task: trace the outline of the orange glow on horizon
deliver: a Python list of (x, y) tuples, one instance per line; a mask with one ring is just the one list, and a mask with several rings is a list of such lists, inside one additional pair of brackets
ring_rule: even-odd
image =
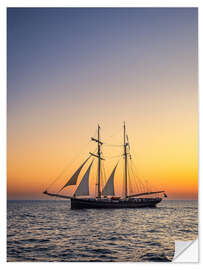
[[(165, 144), (167, 138), (162, 137), (151, 137), (151, 141), (146, 141), (146, 134), (137, 134), (136, 146), (131, 136), (129, 136), (131, 143), (131, 149), (136, 149), (136, 151), (130, 150), (136, 167), (136, 174), (143, 182), (146, 178), (150, 187), (154, 190), (165, 190), (168, 195), (168, 199), (197, 199), (198, 187), (197, 147), (191, 146), (190, 150), (185, 148), (188, 144), (187, 136), (184, 137), (185, 142), (176, 135), (169, 147), (169, 141)], [(95, 147), (94, 143), (89, 144), (82, 150), (83, 154), (80, 154), (80, 149), (85, 140), (86, 131), (77, 148), (77, 144), (67, 145), (65, 138), (58, 146), (56, 142), (47, 140), (40, 149), (41, 155), (38, 154), (39, 149), (34, 145), (26, 144), (28, 148), (25, 152), (21, 152), (21, 157), (17, 159), (18, 153), (17, 149), (8, 147), (8, 199), (21, 199), (25, 198), (46, 199), (50, 199), (42, 193), (53, 180), (60, 172), (63, 167), (61, 164), (70, 164), (65, 172), (51, 189), (55, 191), (59, 190), (73, 173), (85, 158), (89, 151)], [(123, 161), (121, 157), (115, 176), (115, 189), (118, 194), (123, 194)], [(95, 159), (92, 170), (90, 182), (91, 184), (90, 190), (91, 194), (95, 194), (95, 187), (97, 163)], [(115, 159), (111, 160), (107, 160), (103, 162), (106, 169), (106, 181), (117, 160)], [(103, 152), (107, 157), (122, 153), (122, 148), (104, 148)], [(113, 144), (121, 144), (122, 136), (122, 129), (120, 129), (119, 137), (114, 139)], [(62, 193), (71, 195), (74, 191), (74, 187), (68, 187)], [(130, 183), (136, 188), (135, 179), (131, 176)], [(80, 181), (86, 167), (85, 165), (83, 172), (79, 178)], [(142, 144), (137, 142), (142, 138)], [(70, 155), (67, 161), (67, 153)], [(71, 143), (75, 140), (70, 138)], [(130, 135), (133, 131), (129, 129)], [(76, 156), (79, 152), (79, 158)], [(76, 155), (75, 161), (73, 161)]]

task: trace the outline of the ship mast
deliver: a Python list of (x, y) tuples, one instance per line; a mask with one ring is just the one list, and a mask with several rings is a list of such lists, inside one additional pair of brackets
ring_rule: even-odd
[(100, 127), (98, 124), (98, 153), (97, 151), (98, 157), (98, 196), (100, 199), (101, 195), (101, 190), (100, 185), (101, 187), (100, 183), (101, 169), (101, 152), (100, 145), (101, 147), (100, 142)]
[(97, 138), (98, 139), (96, 139), (92, 137), (91, 136), (91, 140), (97, 142), (97, 155), (90, 152), (91, 155), (98, 158), (98, 182), (97, 187), (98, 185), (98, 190), (97, 194), (98, 193), (97, 197), (100, 198), (101, 198), (101, 160), (105, 160), (101, 157), (101, 145), (103, 144), (100, 140), (100, 127), (98, 124)]
[(123, 125), (124, 129), (124, 159), (125, 173), (124, 171), (125, 175), (124, 189), (125, 191), (125, 196), (126, 198), (128, 194), (127, 193), (127, 150), (126, 135), (126, 130), (125, 121), (124, 123), (124, 127)]

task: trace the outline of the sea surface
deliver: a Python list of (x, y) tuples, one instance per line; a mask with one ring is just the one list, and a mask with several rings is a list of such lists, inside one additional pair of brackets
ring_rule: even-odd
[(51, 201), (8, 201), (7, 208), (7, 261), (43, 261), (50, 262), (54, 261), (63, 262), (69, 262), (78, 261), (82, 262), (91, 261), (109, 262), (114, 261), (120, 262), (161, 261), (172, 261), (174, 254), (174, 240), (193, 240), (197, 238), (198, 230), (198, 201), (163, 201), (156, 208), (132, 209), (110, 209), (98, 210), (94, 209), (80, 210), (71, 210), (69, 201), (60, 200), (56, 201)]

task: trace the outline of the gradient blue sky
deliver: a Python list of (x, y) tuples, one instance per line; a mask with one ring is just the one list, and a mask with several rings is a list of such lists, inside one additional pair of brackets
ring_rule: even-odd
[[(144, 8), (90, 9), (73, 8), (65, 9), (52, 9), (42, 8), (33, 9), (21, 8), (15, 9), (9, 8), (8, 13), (8, 93), (9, 101), (16, 103), (16, 98), (24, 97), (25, 100), (28, 94), (31, 98), (51, 91), (45, 87), (49, 81), (50, 85), (63, 83), (68, 86), (75, 87), (75, 94), (85, 93), (91, 96), (92, 90), (90, 86), (88, 90), (89, 80), (102, 84), (109, 81), (115, 81), (122, 83), (136, 79), (136, 86), (145, 78), (151, 77), (160, 80), (166, 71), (170, 70), (170, 78), (177, 81), (180, 76), (190, 76), (191, 82), (196, 79), (196, 72), (193, 77), (191, 71), (196, 70), (197, 52), (197, 9), (183, 8)], [(57, 95), (64, 91), (68, 98), (69, 93), (73, 96), (73, 91), (62, 90), (58, 89)], [(103, 93), (110, 91), (103, 86)], [(37, 86), (45, 84), (44, 90)], [(84, 88), (76, 88), (82, 83)], [(183, 87), (178, 90), (183, 92)]]

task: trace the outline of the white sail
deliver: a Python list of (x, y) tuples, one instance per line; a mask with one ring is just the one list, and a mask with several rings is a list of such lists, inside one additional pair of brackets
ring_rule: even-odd
[(118, 163), (117, 163), (110, 176), (102, 192), (103, 195), (115, 195), (114, 188), (114, 177), (115, 171), (117, 167)]
[(92, 164), (94, 160), (93, 160), (88, 168), (81, 181), (74, 195), (77, 196), (84, 196), (89, 195), (89, 175)]
[(75, 185), (77, 184), (77, 180), (81, 170), (82, 170), (83, 167), (89, 159), (91, 157), (89, 156), (83, 163), (76, 171), (72, 176), (67, 182), (60, 190), (59, 192), (61, 191), (66, 187), (71, 185)]

